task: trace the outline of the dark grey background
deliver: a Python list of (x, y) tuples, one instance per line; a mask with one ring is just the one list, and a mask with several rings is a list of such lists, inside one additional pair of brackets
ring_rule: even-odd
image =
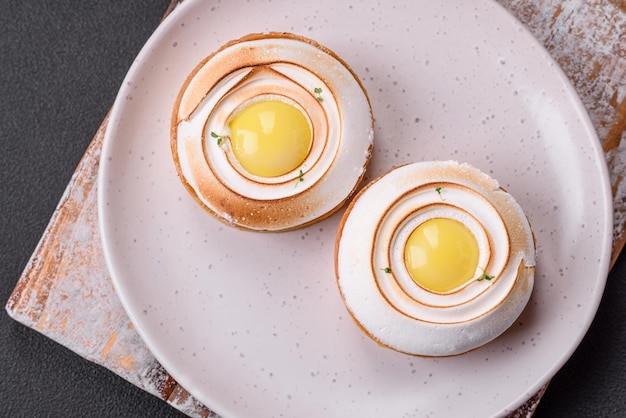
[[(8, 1), (0, 0), (0, 196), (1, 202), (0, 305), (4, 306), (49, 220), (76, 166), (113, 101), (124, 76), (142, 46), (157, 26), (170, 0), (63, 1)], [(10, 319), (3, 308), (0, 312), (0, 417), (152, 417), (181, 415), (164, 402), (144, 392), (104, 369), (86, 361), (54, 342)], [(537, 413), (536, 417), (626, 417), (626, 256), (622, 256), (609, 277), (605, 295), (596, 318), (588, 334), (575, 354), (553, 381)], [(484, 395), (489, 396), (490, 388), (484, 388)]]

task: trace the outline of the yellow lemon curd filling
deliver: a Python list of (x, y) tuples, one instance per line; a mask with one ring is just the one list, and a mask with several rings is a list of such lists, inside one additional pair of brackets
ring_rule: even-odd
[(233, 153), (243, 168), (253, 175), (264, 177), (277, 177), (293, 171), (303, 163), (307, 156), (311, 147), (312, 139), (312, 131), (308, 120), (301, 110), (290, 104), (279, 100), (264, 100), (249, 104), (239, 111), (232, 119), (229, 124), (231, 135), (230, 139)]
[(457, 220), (446, 218), (433, 218), (422, 223), (411, 233), (405, 245), (405, 263), (410, 275), (416, 283), (426, 289), (437, 292), (448, 292), (464, 284), (475, 275), (478, 263), (479, 251), (477, 240), (467, 226)]

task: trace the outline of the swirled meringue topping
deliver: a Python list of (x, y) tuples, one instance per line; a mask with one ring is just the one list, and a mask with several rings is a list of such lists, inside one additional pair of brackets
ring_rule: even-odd
[(535, 255), (534, 237), (528, 220), (518, 202), (493, 179), (472, 166), (452, 161), (414, 163), (396, 168), (367, 185), (354, 199), (344, 215), (337, 237), (335, 258), (338, 286), (348, 310), (367, 334), (382, 345), (405, 353), (426, 356), (447, 356), (461, 354), (479, 347), (500, 335), (517, 319), (529, 300), (534, 283)]
[(190, 74), (177, 98), (172, 117), (171, 145), (175, 163), (181, 180), (199, 203), (219, 219), (233, 226), (259, 231), (278, 231), (298, 228), (322, 219), (337, 210), (353, 192), (363, 176), (370, 157), (373, 140), (373, 121), (370, 104), (363, 86), (347, 64), (331, 51), (309, 39), (286, 33), (252, 34), (229, 43), (202, 61)]

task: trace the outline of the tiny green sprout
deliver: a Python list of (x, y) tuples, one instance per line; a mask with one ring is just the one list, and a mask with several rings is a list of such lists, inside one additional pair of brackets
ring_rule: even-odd
[(445, 200), (442, 195), (442, 187), (436, 187), (435, 190), (438, 194), (441, 200), (443, 201)]
[(320, 87), (316, 87), (315, 89), (314, 87), (314, 93), (317, 95), (316, 98), (319, 102), (323, 102), (323, 97), (321, 97), (322, 89)]
[(299, 183), (304, 181), (304, 174), (302, 170), (303, 169), (300, 169), (296, 180), (295, 187), (296, 185), (296, 188)]
[(483, 271), (482, 275), (477, 278), (477, 281), (480, 281), (485, 280), (490, 281), (496, 277), (492, 275), (491, 276), (486, 273), (484, 269), (481, 268), (482, 272)]
[(390, 271), (392, 271), (390, 267), (384, 267), (386, 268), (382, 268), (381, 270), (388, 274), (392, 272)]
[(217, 145), (219, 146), (222, 144), (223, 140), (227, 139), (228, 137), (223, 135), (219, 135), (213, 131), (212, 130), (210, 134), (213, 138), (217, 139)]

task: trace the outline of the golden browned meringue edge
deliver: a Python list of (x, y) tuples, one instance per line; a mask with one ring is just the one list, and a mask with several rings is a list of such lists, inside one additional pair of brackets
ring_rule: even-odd
[[(357, 325), (366, 335), (380, 346), (405, 354), (423, 357), (449, 357), (461, 355), (478, 349), (497, 338), (511, 326), (525, 308), (532, 292), (534, 281), (536, 244), (535, 237), (527, 217), (513, 196), (501, 187), (495, 179), (468, 164), (460, 164), (455, 161), (438, 161), (425, 163), (450, 164), (457, 166), (445, 168), (447, 172), (469, 169), (481, 175), (475, 178), (474, 186), (487, 194), (487, 199), (492, 205), (494, 199), (502, 205), (512, 205), (517, 206), (517, 216), (510, 214), (503, 215), (509, 238), (511, 248), (525, 247), (531, 253), (522, 255), (516, 268), (517, 272), (510, 289), (502, 300), (471, 321), (486, 319), (490, 316), (495, 317), (497, 322), (499, 314), (507, 314), (506, 324), (496, 324), (500, 329), (472, 347), (445, 354), (420, 352), (400, 349), (397, 345), (386, 342), (379, 336), (375, 335), (364, 323), (349, 302), (340, 282), (340, 258), (339, 253), (342, 236), (350, 215), (362, 196), (366, 194), (369, 189), (389, 174), (404, 167), (415, 165), (415, 163), (393, 168), (370, 182), (357, 193), (348, 206), (340, 222), (335, 242), (335, 270), (339, 292), (347, 310)], [(383, 294), (377, 282), (378, 298), (382, 300), (398, 313), (400, 317), (412, 317), (397, 309)], [(437, 182), (437, 176), (426, 180), (422, 179), (416, 182), (433, 183)], [(435, 324), (454, 327), (459, 331), (459, 324), (451, 323)], [(516, 305), (513, 309), (517, 312), (511, 315), (506, 311), (512, 307), (504, 303)], [(434, 329), (424, 329), (424, 333), (431, 333)], [(372, 264), (372, 271), (376, 274), (376, 266)], [(429, 324), (419, 319), (414, 321)], [(525, 232), (523, 223), (528, 224)], [(445, 181), (449, 181), (451, 177), (445, 177)], [(515, 303), (511, 302), (510, 298), (515, 298)]]
[[(330, 49), (309, 38), (286, 32), (269, 32), (265, 33), (252, 33), (226, 43), (202, 60), (191, 72), (182, 86), (174, 104), (171, 120), (170, 145), (178, 176), (185, 187), (197, 203), (216, 219), (227, 225), (246, 230), (253, 230), (259, 232), (281, 232), (303, 228), (327, 218), (339, 210), (356, 190), (363, 178), (371, 157), (373, 146), (373, 117), (370, 100), (364, 86), (349, 64)], [(267, 39), (268, 38), (279, 38), (295, 40), (309, 44), (332, 57), (350, 73), (362, 92), (368, 106), (370, 119), (368, 128), (370, 132), (369, 144), (366, 151), (360, 175), (344, 198), (333, 207), (313, 219), (297, 222), (290, 221), (295, 217), (302, 217), (302, 212), (315, 210), (320, 204), (322, 197), (307, 199), (297, 199), (298, 195), (271, 200), (260, 200), (250, 199), (227, 188), (217, 178), (204, 178), (208, 182), (202, 185), (201, 194), (211, 194), (216, 196), (210, 199), (220, 208), (215, 210), (207, 206), (198, 195), (197, 191), (182, 174), (181, 163), (177, 150), (178, 134), (177, 129), (180, 122), (188, 120), (209, 93), (212, 87), (228, 74), (217, 74), (203, 70), (208, 62), (221, 52), (237, 44), (244, 42)], [(189, 87), (192, 82), (202, 87), (194, 89), (190, 94)], [(245, 225), (232, 220), (241, 218), (247, 219)], [(238, 68), (247, 67), (243, 59)], [(226, 217), (218, 212), (229, 213)]]

